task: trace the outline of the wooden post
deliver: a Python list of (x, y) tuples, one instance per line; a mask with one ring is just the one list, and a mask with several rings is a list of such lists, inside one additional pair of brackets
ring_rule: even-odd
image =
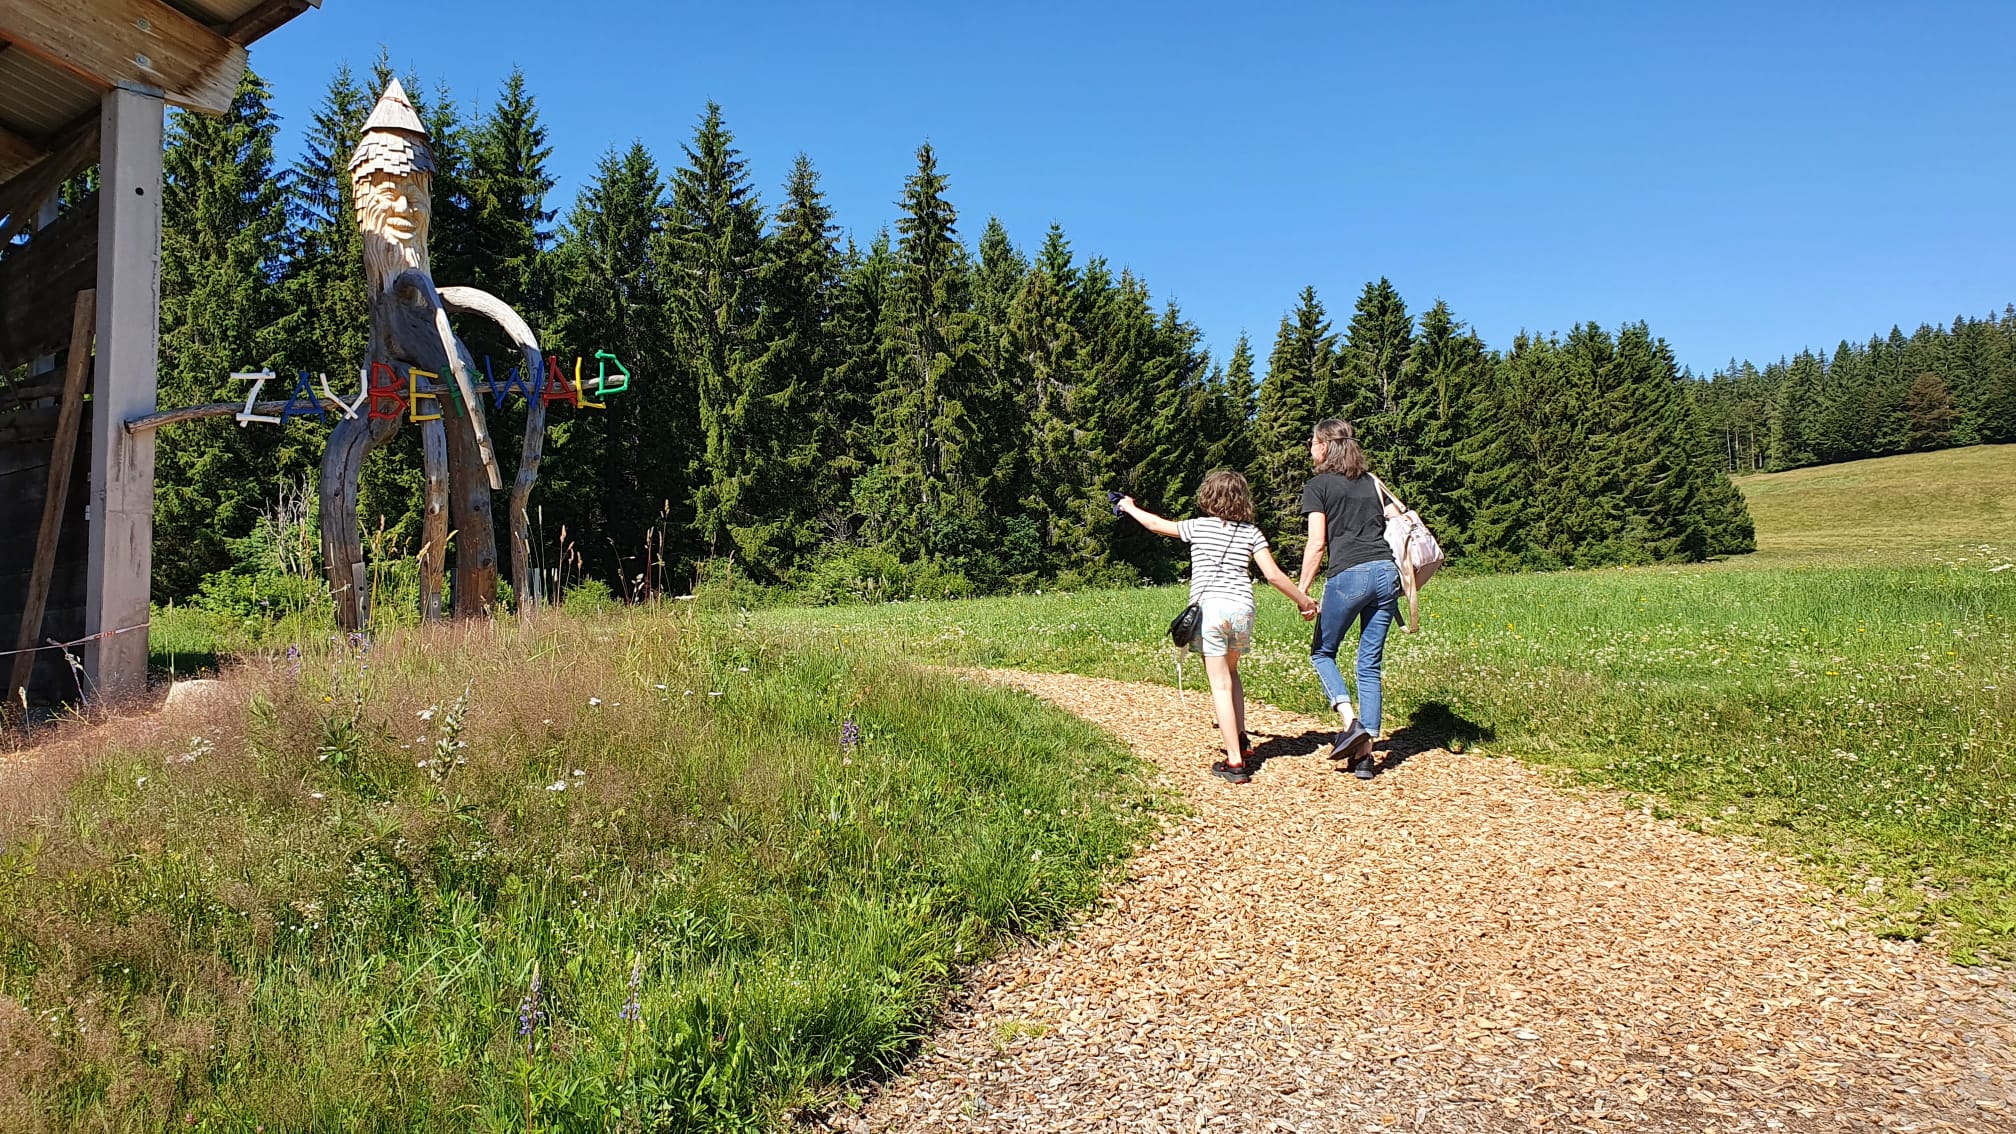
[[(79, 428), (85, 383), (91, 369), (91, 339), (95, 318), (95, 292), (86, 289), (76, 295), (71, 341), (50, 463), (46, 494), (24, 612), (16, 648), (26, 652), (40, 644), (40, 630), (45, 612), (62, 525)], [(4, 692), (8, 703), (28, 684), (37, 655), (33, 652), (16, 653), (10, 680)]]
[(122, 424), (156, 409), (161, 225), (161, 184), (164, 102), (160, 94), (115, 87), (102, 99), (96, 330), (97, 357), (94, 368), (86, 635), (107, 635), (86, 646), (85, 665), (92, 697), (108, 700), (144, 692), (149, 638), (144, 627), (149, 619), (154, 459), (153, 433), (127, 434)]
[(424, 503), (422, 542), (419, 567), (421, 618), (428, 622), (440, 621), (443, 616), (443, 597), (446, 547), (449, 531), (447, 511), (450, 491), (448, 443), (443, 420), (426, 420), (420, 424), (423, 453)]

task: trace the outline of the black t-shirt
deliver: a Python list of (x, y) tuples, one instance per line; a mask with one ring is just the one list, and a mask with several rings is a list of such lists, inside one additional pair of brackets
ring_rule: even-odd
[(1299, 503), (1299, 511), (1305, 515), (1321, 511), (1326, 517), (1328, 563), (1323, 576), (1327, 579), (1348, 568), (1370, 562), (1393, 560), (1392, 552), (1384, 537), (1385, 520), (1374, 479), (1369, 473), (1354, 479), (1338, 473), (1319, 473), (1307, 483)]

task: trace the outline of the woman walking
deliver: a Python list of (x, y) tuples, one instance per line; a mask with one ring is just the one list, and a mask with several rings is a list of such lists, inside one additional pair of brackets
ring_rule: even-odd
[[(1310, 659), (1343, 726), (1330, 753), (1361, 779), (1371, 779), (1376, 767), (1372, 747), (1381, 727), (1383, 653), (1389, 629), (1397, 617), (1401, 582), (1398, 567), (1384, 536), (1384, 509), (1380, 489), (1348, 421), (1332, 418), (1316, 425), (1309, 446), (1316, 473), (1305, 487), (1298, 507), (1307, 516), (1308, 538), (1299, 583), (1306, 594), (1327, 554), (1328, 563)], [(1336, 661), (1343, 636), (1355, 621), (1360, 627), (1356, 666), (1356, 704)]]
[(1116, 506), (1152, 532), (1191, 544), (1190, 600), (1199, 606), (1202, 616), (1198, 632), (1198, 649), (1204, 658), (1226, 756), (1212, 765), (1211, 773), (1234, 784), (1250, 783), (1252, 747), (1245, 731), (1245, 706), (1238, 666), (1241, 654), (1250, 650), (1256, 614), (1254, 591), (1247, 564), (1258, 564), (1264, 577), (1308, 616), (1316, 611), (1305, 586), (1297, 590), (1272, 557), (1265, 537), (1253, 523), (1255, 512), (1247, 480), (1237, 472), (1222, 470), (1209, 473), (1198, 490), (1198, 505), (1204, 516), (1175, 522), (1138, 507), (1131, 497), (1121, 497)]

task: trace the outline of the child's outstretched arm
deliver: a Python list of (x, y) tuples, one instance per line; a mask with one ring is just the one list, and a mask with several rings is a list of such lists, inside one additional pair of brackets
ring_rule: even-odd
[(1136, 504), (1131, 496), (1123, 496), (1116, 504), (1121, 510), (1132, 517), (1146, 529), (1156, 534), (1172, 538), (1181, 538), (1177, 523), (1141, 508)]
[(1279, 567), (1267, 548), (1256, 548), (1254, 558), (1268, 582), (1292, 601), (1306, 618), (1317, 610), (1317, 605), (1304, 590), (1298, 588)]

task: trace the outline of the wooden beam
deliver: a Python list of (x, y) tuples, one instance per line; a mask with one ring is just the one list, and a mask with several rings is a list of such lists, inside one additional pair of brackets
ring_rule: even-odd
[(246, 64), (245, 49), (161, 0), (9, 0), (0, 7), (0, 38), (98, 87), (126, 87), (159, 92), (171, 105), (221, 116), (229, 107)]
[(27, 243), (10, 248), (0, 263), (0, 372), (62, 348), (69, 342), (71, 304), (64, 299), (95, 285), (99, 194), (91, 193), (59, 216), (54, 223), (37, 231)]
[(56, 148), (35, 165), (0, 185), (0, 238), (0, 245), (6, 244), (35, 220), (40, 207), (69, 178), (89, 167), (99, 156), (100, 112), (94, 110), (60, 132)]
[(217, 30), (229, 41), (242, 46), (248, 45), (286, 23), (311, 7), (319, 8), (322, 0), (269, 0)]
[(148, 623), (152, 545), (154, 438), (150, 433), (127, 436), (122, 423), (155, 410), (158, 366), (163, 100), (122, 87), (108, 92), (103, 101), (100, 224), (97, 288), (96, 361), (92, 395), (91, 499), (85, 635), (108, 635), (87, 646), (85, 664), (93, 698), (114, 701), (144, 692), (148, 655), (146, 632), (123, 632)]
[[(67, 500), (86, 380), (91, 368), (91, 338), (95, 322), (95, 293), (85, 289), (75, 295), (71, 340), (57, 427), (48, 472), (47, 487), (27, 596), (16, 648), (28, 652), (39, 642)], [(4, 691), (8, 702), (28, 683), (36, 658), (35, 652), (16, 653), (9, 683)]]
[(45, 146), (0, 125), (0, 169), (26, 168), (42, 157), (46, 151)]

